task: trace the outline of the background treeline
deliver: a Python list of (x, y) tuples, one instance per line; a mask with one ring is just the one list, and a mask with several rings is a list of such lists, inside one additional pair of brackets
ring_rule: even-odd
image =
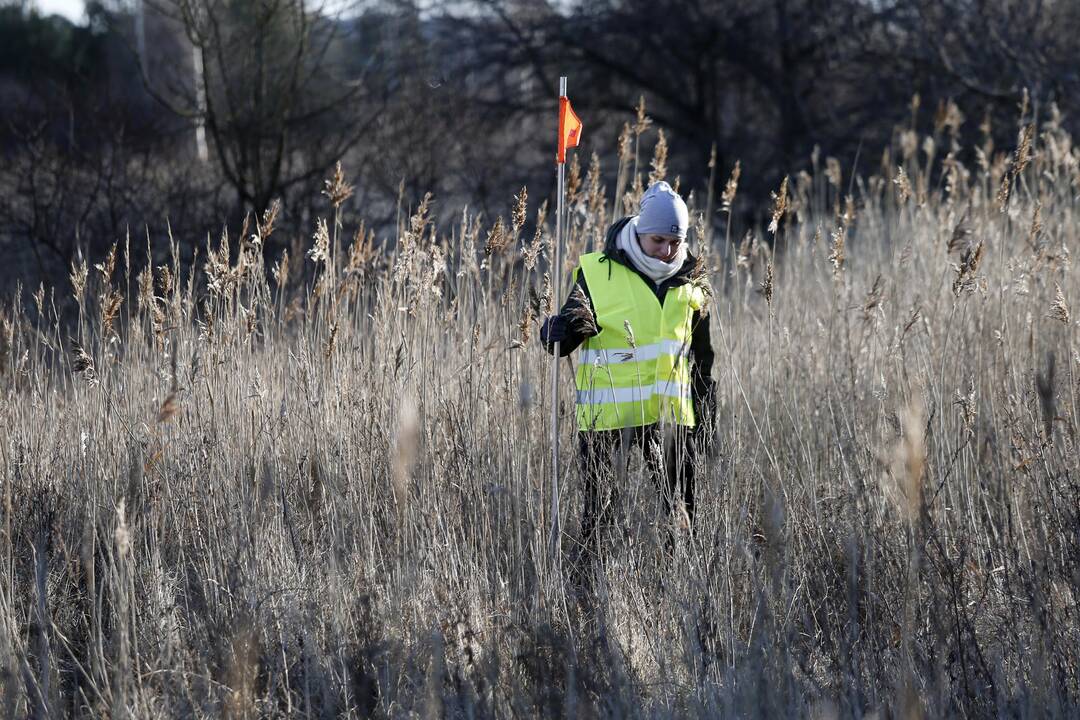
[(385, 231), (431, 191), (437, 222), (447, 228), (465, 205), (492, 216), (505, 212), (522, 185), (536, 198), (550, 193), (557, 78), (570, 76), (570, 94), (586, 125), (581, 160), (598, 153), (612, 188), (620, 135), (642, 96), (652, 123), (635, 150), (645, 166), (663, 132), (669, 173), (707, 209), (704, 192), (718, 196), (736, 159), (747, 169), (735, 215), (739, 224), (755, 223), (784, 175), (827, 160), (846, 189), (854, 167), (870, 172), (882, 164), (881, 150), (912, 128), (937, 140), (923, 151), (970, 165), (1015, 147), (1018, 115), (1040, 119), (1055, 111), (1064, 129), (1075, 132), (1080, 80), (1080, 6), (1071, 2), (1016, 0), (645, 0), (425, 2), (304, 2), (300, 0), (97, 0), (88, 3), (84, 26), (36, 13), (25, 1), (0, 5), (0, 248), (5, 258), (0, 287), (62, 279), (77, 251), (94, 256), (128, 233), (163, 249), (169, 231), (187, 258), (224, 224), (282, 201), (276, 249), (306, 242), (327, 200), (318, 193), (339, 159), (357, 189), (346, 210)]

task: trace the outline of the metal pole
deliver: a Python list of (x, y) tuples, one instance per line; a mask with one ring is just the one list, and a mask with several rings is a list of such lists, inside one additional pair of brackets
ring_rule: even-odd
[[(559, 404), (558, 400), (559, 378), (560, 343), (556, 342), (553, 349), (551, 399), (552, 403), (551, 434), (552, 455), (550, 552), (556, 567), (560, 564), (561, 556), (559, 504), (559, 439), (558, 416)], [(554, 252), (554, 263), (551, 270), (552, 276), (553, 309), (557, 312), (561, 309), (560, 291), (562, 266), (561, 251), (563, 228), (563, 201), (565, 182), (565, 162), (557, 162), (557, 187), (556, 234)], [(560, 104), (567, 91), (567, 77), (561, 76), (559, 86)]]

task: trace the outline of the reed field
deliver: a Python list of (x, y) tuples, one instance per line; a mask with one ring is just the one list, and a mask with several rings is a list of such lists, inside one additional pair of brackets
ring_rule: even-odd
[[(484, 217), (431, 200), (400, 210), (396, 237), (375, 235), (347, 211), (350, 189), (345, 171), (327, 180), (325, 220), (279, 255), (272, 209), (210, 241), (131, 234), (105, 256), (76, 261), (61, 287), (28, 288), (0, 304), (0, 472), (4, 491), (0, 586), (0, 703), (5, 717), (815, 717), (1075, 717), (1080, 711), (1080, 468), (1076, 249), (1080, 155), (1054, 115), (1020, 114), (1012, 147), (959, 147), (959, 113), (947, 106), (929, 136), (902, 127), (865, 177), (818, 153), (781, 181), (759, 227), (739, 220), (738, 180), (755, 168), (713, 167), (713, 188), (680, 188), (691, 204), (691, 252), (700, 255), (709, 281), (718, 406), (699, 465), (695, 530), (669, 547), (657, 492), (638, 458), (613, 499), (619, 523), (606, 531), (603, 560), (587, 582), (572, 561), (582, 502), (575, 452), (572, 373), (564, 360), (557, 401), (561, 418), (560, 553), (551, 554), (551, 359), (536, 337), (559, 281), (564, 297), (576, 256), (592, 249), (653, 178), (668, 178), (665, 141), (640, 113), (619, 138), (616, 187), (604, 187), (596, 157), (570, 168), (564, 266), (552, 269), (555, 203), (522, 188), (505, 218)], [(199, 245), (193, 263), (180, 247)]]

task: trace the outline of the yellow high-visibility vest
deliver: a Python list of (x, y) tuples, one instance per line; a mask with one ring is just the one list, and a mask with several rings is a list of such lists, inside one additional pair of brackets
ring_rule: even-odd
[(580, 430), (607, 430), (648, 425), (662, 421), (685, 426), (695, 426), (688, 355), (691, 341), (693, 312), (705, 306), (705, 294), (701, 288), (686, 284), (668, 289), (664, 303), (634, 270), (610, 259), (600, 262), (603, 253), (590, 253), (581, 257), (578, 272), (584, 273), (600, 333), (582, 344), (576, 375), (576, 414)]

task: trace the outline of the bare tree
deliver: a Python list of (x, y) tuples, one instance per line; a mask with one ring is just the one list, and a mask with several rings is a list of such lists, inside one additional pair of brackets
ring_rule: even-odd
[[(717, 144), (721, 165), (729, 166), (737, 155), (765, 172), (756, 174), (773, 188), (770, 175), (806, 157), (817, 143), (832, 151), (854, 150), (864, 133), (887, 135), (905, 105), (910, 81), (880, 62), (894, 47), (897, 18), (904, 4), (896, 0), (773, 0), (751, 3), (734, 0), (597, 0), (569, 3), (523, 3), (516, 0), (485, 0), (479, 13), (448, 2), (446, 11), (457, 20), (479, 65), (499, 68), (500, 78), (531, 77), (532, 82), (502, 94), (504, 107), (526, 114), (533, 112), (553, 95), (553, 79), (561, 74), (572, 74), (579, 104), (591, 117), (593, 131), (611, 115), (625, 120), (642, 94), (646, 97), (650, 117), (677, 140), (672, 153), (684, 168), (696, 167), (702, 177), (682, 177), (688, 181), (702, 181), (711, 146)], [(870, 62), (876, 75), (887, 76), (868, 87), (865, 79)]]
[(170, 76), (148, 86), (153, 94), (174, 112), (193, 121), (197, 133), (203, 127), (216, 163), (242, 203), (258, 211), (294, 187), (319, 178), (371, 129), (386, 101), (386, 89), (376, 81), (380, 58), (369, 47), (366, 62), (350, 62), (344, 49), (351, 7), (341, 3), (312, 5), (304, 0), (160, 0), (152, 5), (158, 13), (179, 25), (192, 49), (191, 61), (176, 63)]
[(942, 71), (942, 76), (961, 92), (988, 104), (1004, 105), (1011, 112), (1023, 91), (1028, 90), (1034, 102), (1050, 98), (1063, 102), (1076, 95), (1080, 78), (1075, 60), (1080, 49), (1080, 5), (1068, 2), (1017, 0), (943, 0), (936, 2), (921, 1), (914, 4), (917, 14), (910, 37), (921, 45), (920, 49), (929, 62)]

